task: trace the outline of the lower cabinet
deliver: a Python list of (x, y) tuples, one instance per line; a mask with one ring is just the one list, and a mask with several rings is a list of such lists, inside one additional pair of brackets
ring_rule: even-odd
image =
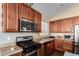
[(73, 41), (64, 40), (64, 42), (63, 47), (64, 51), (73, 52)]
[(51, 42), (47, 42), (46, 44), (45, 42), (45, 46), (46, 50), (45, 48), (45, 53), (46, 55), (50, 55), (52, 50), (51, 47)]
[(45, 56), (45, 48), (44, 44), (41, 44), (41, 47), (38, 52), (40, 53), (38, 53), (40, 57), (41, 56)]
[(39, 50), (39, 56), (47, 56), (53, 53), (53, 51), (56, 51), (54, 50), (63, 52), (67, 51), (68, 52), (73, 52), (73, 41), (62, 39), (56, 39), (42, 44), (41, 43), (41, 48)]
[(22, 51), (20, 52), (18, 52), (14, 54), (10, 55), (11, 56), (22, 56)]
[(66, 40), (62, 39), (55, 39), (55, 50), (61, 51), (65, 52), (63, 51), (72, 52), (73, 52), (73, 41)]
[(39, 55), (42, 56), (47, 56), (51, 54), (53, 52), (54, 48), (54, 40), (47, 42), (43, 44), (41, 44), (41, 48), (39, 50)]
[(63, 51), (63, 39), (55, 39), (55, 50), (62, 51)]

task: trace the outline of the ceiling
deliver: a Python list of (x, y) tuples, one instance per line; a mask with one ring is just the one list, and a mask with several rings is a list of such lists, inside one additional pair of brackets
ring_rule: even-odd
[(48, 16), (49, 20), (50, 19), (58, 15), (67, 11), (68, 11), (68, 10), (73, 8), (73, 6), (78, 5), (79, 7), (79, 4), (75, 3), (34, 3), (32, 7), (39, 10), (39, 11), (47, 16)]

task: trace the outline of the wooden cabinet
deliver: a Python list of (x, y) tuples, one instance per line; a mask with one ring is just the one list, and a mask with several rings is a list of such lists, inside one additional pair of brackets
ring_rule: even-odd
[(41, 43), (41, 48), (39, 50), (39, 55), (42, 56), (47, 56), (51, 54), (53, 52), (54, 48), (54, 40), (46, 42), (42, 44)]
[(59, 21), (55, 21), (54, 26), (54, 32), (62, 32), (62, 20), (57, 20)]
[(51, 54), (54, 50), (55, 40), (51, 40), (53, 41), (50, 41), (51, 47)]
[(29, 7), (28, 12), (28, 19), (35, 23), (36, 21), (36, 10), (33, 9)]
[(39, 50), (39, 56), (45, 56), (46, 55), (45, 52), (45, 48), (44, 44), (41, 44), (41, 48)]
[(62, 20), (57, 20), (59, 21), (50, 22), (49, 27), (50, 28), (49, 31), (52, 32), (62, 32)]
[[(37, 11), (33, 9), (32, 10), (32, 22), (36, 23), (36, 17), (37, 19), (36, 13)], [(40, 21), (43, 21), (41, 19), (41, 15), (40, 17)], [(41, 25), (41, 24), (40, 23), (40, 25)]]
[(49, 30), (50, 34), (52, 32), (54, 32), (54, 22), (50, 22), (49, 25)]
[(2, 31), (5, 32), (18, 32), (19, 30), (19, 24), (20, 26), (19, 21), (20, 18), (24, 18), (28, 20), (32, 20), (30, 21), (37, 23), (37, 32), (41, 32), (41, 25), (42, 17), (41, 19), (42, 15), (41, 14), (32, 8), (27, 6), (28, 5), (26, 5), (22, 3), (9, 3), (5, 4), (4, 2), (3, 7), (3, 14), (2, 27)]
[(14, 3), (10, 3), (8, 4), (3, 4), (3, 26), (2, 24), (3, 30), (2, 28), (3, 32), (18, 32), (18, 4)]
[(23, 4), (24, 3), (19, 3), (19, 19), (22, 18), (24, 18), (28, 20), (28, 6)]
[(41, 48), (39, 50), (39, 55), (42, 56), (47, 56), (53, 53), (53, 51), (57, 50), (58, 51), (65, 52), (65, 51), (69, 52), (73, 52), (73, 41), (62, 39), (54, 39), (56, 40), (49, 41), (42, 44), (41, 43)]
[[(68, 19), (59, 20), (51, 22), (50, 22), (49, 26), (50, 28), (50, 32), (72, 32), (73, 28), (73, 23), (74, 21), (77, 22), (71, 18), (66, 18)], [(73, 20), (73, 21), (72, 22), (72, 20)]]
[(64, 39), (63, 47), (64, 51), (73, 52), (73, 41), (65, 40)]
[(41, 19), (41, 14), (32, 8), (27, 6), (23, 4), (19, 4), (19, 18), (21, 18), (22, 17), (35, 23), (37, 23), (37, 32), (41, 32), (41, 23), (42, 17)]
[(45, 45), (45, 53), (46, 55), (50, 55), (51, 53), (51, 49), (52, 51), (51, 46), (51, 42), (47, 42)]
[(61, 39), (55, 39), (55, 50), (62, 51), (63, 51), (63, 40)]
[(22, 51), (11, 55), (9, 56), (22, 56)]
[(75, 25), (79, 25), (79, 16), (75, 16), (77, 17), (66, 18), (61, 20), (53, 21), (52, 20), (49, 24), (49, 28), (50, 32), (59, 32), (68, 33), (73, 32), (73, 28)]
[(79, 25), (79, 16), (71, 18), (73, 19), (73, 27), (75, 25)]
[(72, 25), (73, 27), (72, 22), (72, 18), (68, 18), (61, 21), (63, 21), (63, 32), (72, 32)]
[(55, 50), (62, 51), (74, 52), (73, 51), (73, 41), (66, 40), (62, 39), (55, 39)]
[(53, 32), (57, 32), (57, 22), (56, 20), (53, 24)]
[(41, 32), (41, 28), (42, 22), (41, 24), (42, 20), (42, 18), (41, 20), (42, 16), (41, 13), (37, 12), (36, 14), (37, 16), (36, 20), (37, 24), (37, 32)]
[(54, 40), (50, 41), (45, 43), (45, 55), (47, 55), (47, 56), (53, 53), (54, 49)]
[(58, 20), (57, 23), (57, 32), (62, 32), (62, 20)]

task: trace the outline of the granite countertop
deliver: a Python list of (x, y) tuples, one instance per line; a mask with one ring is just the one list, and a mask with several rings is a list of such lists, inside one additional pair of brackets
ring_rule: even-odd
[(8, 56), (16, 53), (22, 51), (22, 49), (16, 45), (12, 45), (10, 46), (0, 47), (0, 55), (3, 56)]
[(65, 51), (64, 56), (79, 56), (79, 55), (73, 53), (67, 52), (66, 53)]
[(74, 41), (72, 39), (68, 39), (60, 38), (44, 38), (42, 39), (41, 39), (34, 41), (42, 44), (49, 41), (57, 39), (60, 39), (70, 41)]
[(54, 38), (43, 38), (45, 39), (37, 40), (34, 42), (41, 43), (42, 44), (47, 42), (50, 41), (54, 40)]

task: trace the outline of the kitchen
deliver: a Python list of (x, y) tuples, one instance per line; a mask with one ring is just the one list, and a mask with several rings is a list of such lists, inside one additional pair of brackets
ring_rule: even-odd
[[(50, 3), (51, 4), (47, 3), (17, 3), (2, 3), (4, 4), (0, 4), (0, 55), (3, 56), (9, 56), (7, 55), (12, 56), (68, 56), (66, 55), (71, 56), (77, 56), (79, 53), (76, 52), (79, 52), (76, 48), (78, 48), (78, 45), (76, 43), (78, 43), (77, 37), (78, 33), (77, 35), (78, 30), (78, 26), (75, 26), (79, 24), (79, 18), (78, 14), (79, 15), (77, 11), (78, 11), (78, 8), (79, 4), (76, 4), (72, 3), (74, 4), (54, 3), (56, 4)], [(47, 10), (50, 8), (51, 8), (51, 10)], [(53, 18), (52, 16), (53, 14)], [(74, 45), (76, 44), (76, 46)]]

